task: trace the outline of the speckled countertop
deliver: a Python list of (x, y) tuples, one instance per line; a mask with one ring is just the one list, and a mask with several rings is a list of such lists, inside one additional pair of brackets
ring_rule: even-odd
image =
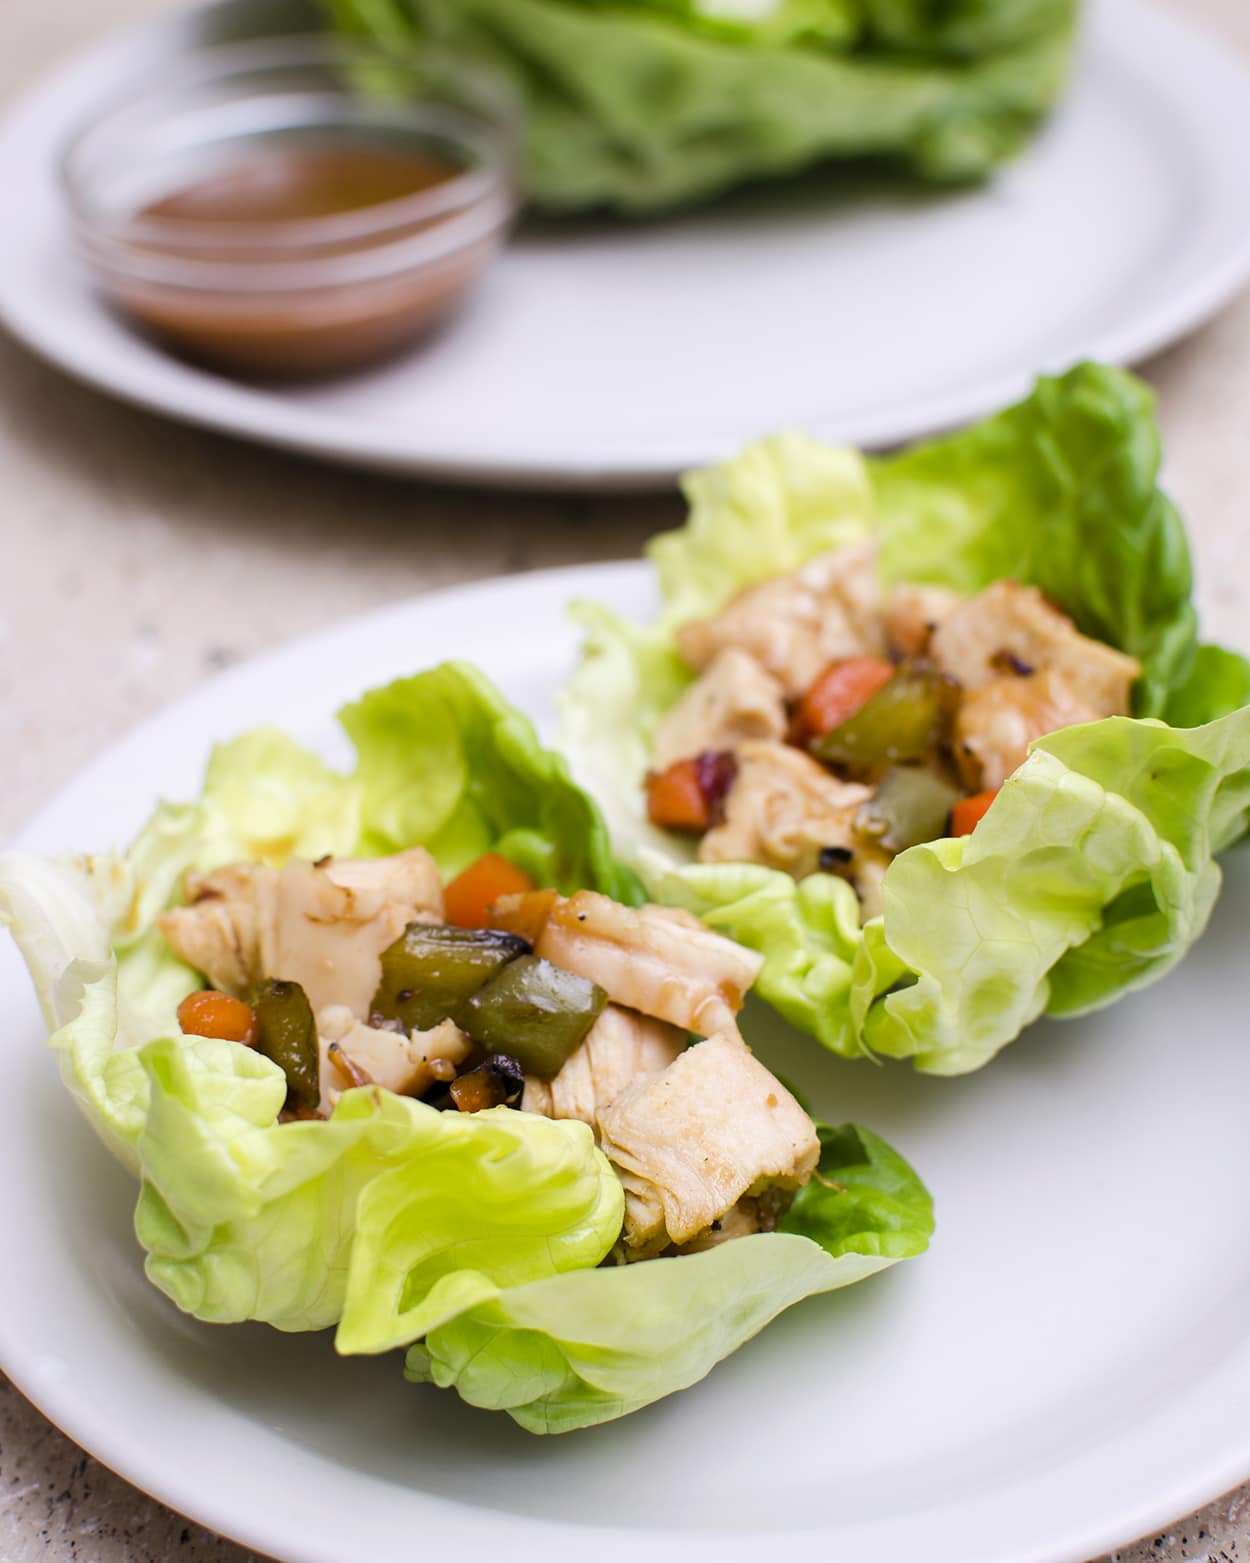
[[(673, 500), (510, 499), (423, 488), (321, 468), (172, 425), (111, 403), (56, 376), (0, 336), (0, 754), (4, 756), (0, 841), (88, 757), (141, 718), (222, 666), (352, 612), (455, 581), (575, 561), (631, 555), (649, 533), (678, 517)], [(1161, 393), (1170, 482), (1195, 536), (1205, 628), (1214, 636), (1244, 645), (1250, 569), (1250, 479), (1245, 432), (1250, 411), (1250, 299), (1249, 295), (1210, 327), (1144, 368)], [(144, 1497), (69, 1443), (0, 1378), (0, 1563), (243, 1563), (249, 1555)], [(0, 0), (0, 102), (94, 34), (167, 8), (154, 0)], [(1115, 1556), (1123, 1563), (1250, 1562), (1249, 1487)], [(1242, 0), (1170, 0), (1249, 58), (1250, 7)]]

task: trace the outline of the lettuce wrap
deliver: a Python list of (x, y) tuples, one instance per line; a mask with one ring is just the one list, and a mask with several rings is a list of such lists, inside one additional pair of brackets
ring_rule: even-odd
[(749, 6), (727, 0), (362, 0), (323, 0), (338, 29), (388, 44), (421, 40), (496, 68), (517, 87), (528, 111), (524, 180), (533, 205), (553, 213), (603, 207), (638, 216), (695, 201), (748, 179), (785, 175), (826, 159), (888, 157), (927, 181), (977, 180), (1018, 149), (1055, 101), (1066, 80), (1075, 30), (1077, 0), (824, 0), (778, 0)]
[(155, 919), (178, 900), (184, 874), (235, 862), (382, 854), (422, 843), (449, 875), (487, 849), (505, 853), (544, 886), (596, 889), (629, 904), (641, 901), (639, 881), (613, 858), (602, 818), (556, 756), (540, 748), (532, 727), (468, 666), (450, 664), (372, 692), (340, 714), (358, 755), (354, 773), (343, 776), (278, 732), (264, 729), (215, 749), (198, 802), (161, 805), (128, 852), (59, 860), (0, 855), (0, 919), (10, 924), (34, 980), (64, 1082), (103, 1141), (140, 1179), (135, 1221), (149, 1279), (181, 1309), (212, 1324), (258, 1319), (286, 1332), (332, 1328), (342, 1354), (408, 1349), (408, 1376), (454, 1386), (470, 1403), (506, 1411), (533, 1431), (563, 1431), (619, 1416), (693, 1382), (796, 1299), (851, 1283), (925, 1248), (932, 1228), (931, 1200), (909, 1166), (865, 1129), (823, 1131), (820, 1177), (796, 1199), (781, 1231), (738, 1240), (709, 1253), (598, 1270), (622, 1229), (622, 1186), (586, 1124), (502, 1108), (453, 1113), (370, 1086), (344, 1091), (328, 1120), (279, 1122), (288, 1082), (279, 1066), (249, 1046), (182, 1034), (174, 1011), (202, 979), (178, 960)]
[[(1189, 552), (1179, 514), (1158, 486), (1160, 443), (1150, 391), (1129, 374), (1092, 364), (1039, 383), (1030, 398), (969, 430), (876, 460), (792, 434), (765, 441), (687, 481), (688, 525), (650, 545), (663, 609), (656, 623), (638, 626), (589, 603), (576, 609), (587, 631), (585, 657), (565, 696), (566, 750), (607, 813), (618, 849), (639, 869), (653, 898), (684, 908), (767, 958), (756, 992), (837, 1055), (909, 1057), (921, 1070), (950, 1075), (981, 1067), (1038, 1015), (1079, 1016), (1167, 973), (1203, 932), (1222, 882), (1216, 856), (1246, 834), (1250, 777), (1250, 664), (1236, 653), (1198, 643)], [(895, 857), (883, 878), (883, 915), (863, 923), (854, 889), (830, 873), (799, 879), (755, 864), (692, 864), (682, 839), (647, 824), (641, 787), (656, 724), (694, 677), (676, 653), (675, 628), (720, 609), (738, 590), (853, 540), (876, 536), (884, 579), (933, 583), (971, 594), (1005, 577), (1040, 589), (1086, 633), (1139, 659), (1132, 715), (1060, 730), (1036, 742), (973, 834), (915, 846)]]

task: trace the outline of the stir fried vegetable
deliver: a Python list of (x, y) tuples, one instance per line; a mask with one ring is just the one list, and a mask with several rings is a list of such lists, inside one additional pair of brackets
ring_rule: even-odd
[(479, 1065), (462, 1075), (451, 1084), (449, 1094), (457, 1111), (469, 1113), (483, 1111), (498, 1106), (515, 1105), (520, 1101), (525, 1085), (523, 1068), (515, 1058), (506, 1054), (491, 1054)]
[(238, 1042), (244, 1045), (254, 1045), (258, 1035), (256, 1014), (247, 1004), (227, 994), (206, 988), (188, 995), (178, 1006), (177, 1017), (180, 1028), (186, 1034)]
[(489, 925), (491, 908), (501, 897), (532, 891), (536, 887), (529, 875), (499, 853), (486, 853), (448, 883), (444, 893), (445, 913), (448, 923), (467, 929), (486, 929)]
[(689, 758), (676, 762), (662, 771), (649, 774), (646, 783), (647, 813), (652, 822), (665, 828), (699, 833), (708, 829), (711, 822), (708, 804), (700, 785), (697, 760)]
[(670, 829), (703, 833), (723, 817), (725, 799), (737, 775), (737, 765), (733, 753), (718, 751), (705, 751), (694, 757), (676, 762), (663, 771), (650, 774), (647, 779), (647, 813), (654, 824)]
[(526, 942), (514, 935), (492, 930), (414, 923), (382, 954), (382, 981), (372, 1002), (370, 1017), (374, 1025), (397, 1020), (407, 1030), (427, 1030), (455, 1012), (459, 1006), (505, 966), (528, 949)]
[(862, 835), (876, 841), (891, 852), (896, 853), (916, 844), (933, 840), (945, 834), (948, 819), (960, 798), (958, 789), (931, 771), (915, 767), (894, 767), (888, 771), (870, 799), (861, 808), (857, 817), (857, 828)]
[(919, 762), (931, 754), (943, 739), (958, 702), (958, 686), (941, 674), (920, 667), (904, 665), (850, 717), (810, 745), (817, 758), (857, 774), (867, 774), (887, 766)]
[(795, 712), (791, 732), (792, 741), (804, 745), (844, 724), (879, 690), (893, 678), (895, 669), (887, 659), (875, 657), (851, 657), (833, 663), (807, 691)]
[(256, 995), (254, 1006), (258, 1033), (256, 1045), (259, 1051), (283, 1069), (294, 1105), (305, 1110), (313, 1110), (320, 1100), (319, 1053), (317, 1031), (312, 1009), (304, 989), (296, 982), (272, 981), (264, 984)]
[(473, 1039), (494, 1051), (505, 1052), (518, 1061), (526, 1073), (549, 1078), (557, 1074), (567, 1058), (582, 1041), (606, 1004), (606, 994), (600, 986), (534, 955), (523, 955), (505, 968), (461, 1006), (455, 1018)]
[(969, 835), (988, 811), (1001, 789), (993, 789), (960, 800), (951, 808), (950, 835), (955, 836)]

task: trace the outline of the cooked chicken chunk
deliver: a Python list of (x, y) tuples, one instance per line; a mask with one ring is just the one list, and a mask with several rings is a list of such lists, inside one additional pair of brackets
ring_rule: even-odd
[(324, 870), (333, 882), (361, 897), (375, 895), (422, 910), (439, 919), (443, 917), (443, 880), (434, 860), (424, 848), (414, 848), (393, 855), (367, 859), (331, 859), (324, 864)]
[(746, 651), (780, 682), (787, 697), (800, 696), (833, 660), (866, 653), (879, 653), (883, 648), (879, 614), (875, 543), (858, 543), (815, 558), (792, 574), (776, 577), (742, 591), (715, 617), (686, 624), (677, 631), (678, 648), (684, 660), (698, 671), (708, 667), (724, 649), (734, 647)]
[(735, 647), (725, 647), (659, 723), (654, 740), (654, 763), (659, 770), (704, 752), (730, 750), (746, 739), (783, 739), (786, 729), (786, 713), (781, 684), (748, 653)]
[(336, 1005), (325, 1009), (316, 1017), (320, 1048), (321, 1113), (328, 1115), (343, 1090), (356, 1086), (373, 1084), (403, 1095), (421, 1096), (442, 1078), (450, 1078), (456, 1066), (466, 1059), (474, 1044), (450, 1019), (426, 1031), (405, 1032), (368, 1026), (358, 1021), (346, 1006)]
[(393, 876), (362, 889), (342, 884), (333, 873), (293, 859), (278, 874), (269, 919), (261, 922), (261, 963), (265, 975), (299, 981), (315, 1011), (336, 1001), (364, 1018), (381, 980), (380, 954), (420, 915), (431, 911), (414, 894), (425, 887), (424, 875), (393, 859)]
[(601, 1116), (602, 1147), (621, 1177), (626, 1197), (624, 1241), (631, 1258), (645, 1258), (673, 1244), (685, 1244), (726, 1216), (743, 1197), (797, 1188), (808, 1180), (820, 1155), (815, 1126), (790, 1093), (756, 1059), (736, 1034), (719, 1034), (686, 1050), (665, 1070), (626, 1089)]
[(262, 879), (267, 883), (276, 878), (276, 869), (252, 864), (234, 864), (207, 874), (187, 873), (184, 883), (185, 906), (164, 912), (157, 922), (179, 958), (205, 975), (213, 987), (240, 997), (247, 997), (262, 974), (260, 959), (260, 914), (258, 906), (258, 884)]
[(368, 861), (330, 862), (320, 866), (294, 858), (280, 870), (263, 865), (234, 865), (206, 875), (187, 875), (187, 905), (163, 914), (159, 924), (179, 957), (206, 975), (214, 987), (246, 997), (257, 982), (269, 978), (300, 982), (314, 1010), (341, 1003), (363, 1019), (380, 980), (380, 956), (411, 921), (440, 921), (442, 916), (442, 883), (435, 864), (420, 847), (386, 858)]
[(809, 562), (805, 569), (808, 581), (817, 589), (832, 592), (849, 623), (864, 645), (876, 650), (881, 648), (881, 609), (882, 587), (878, 571), (879, 547), (875, 539), (867, 539), (832, 551)]
[(914, 583), (902, 583), (892, 589), (884, 614), (885, 633), (890, 649), (901, 657), (920, 658), (928, 652), (932, 635), (937, 626), (963, 599), (960, 594), (944, 587)]
[(611, 1004), (605, 1008), (580, 1046), (571, 1054), (555, 1077), (549, 1080), (526, 1076), (523, 1108), (556, 1119), (576, 1118), (598, 1131), (599, 1115), (634, 1081), (665, 1069), (686, 1048), (686, 1035), (680, 1028)]
[(685, 1254), (702, 1252), (743, 1236), (753, 1235), (763, 1229), (761, 1225), (758, 1199), (744, 1198), (711, 1226), (687, 1243), (680, 1245), (680, 1252)]
[[(502, 899), (496, 908), (500, 926), (514, 926), (533, 940), (536, 954), (599, 984), (614, 1002), (705, 1037), (719, 1030), (736, 1031), (736, 1016), (763, 963), (763, 957), (705, 928), (698, 919), (683, 911), (651, 905), (631, 910), (596, 892), (582, 891), (567, 899), (545, 894)], [(542, 917), (536, 922), (532, 911), (537, 907)]]
[(1022, 675), (1046, 669), (1058, 674), (1080, 697), (1094, 717), (1128, 714), (1131, 688), (1141, 671), (1137, 660), (1080, 634), (1068, 617), (1050, 605), (1036, 589), (1001, 580), (961, 603), (943, 618), (931, 638), (931, 656), (940, 670), (953, 676), (968, 690), (975, 690), (1011, 672)]
[(822, 848), (852, 845), (856, 810), (871, 796), (869, 787), (836, 779), (816, 761), (796, 747), (776, 742), (750, 741), (737, 750), (737, 776), (727, 796), (723, 822), (702, 837), (698, 857), (705, 862), (756, 862), (802, 878), (818, 869)]
[(972, 791), (996, 789), (1024, 762), (1030, 742), (1060, 728), (1096, 720), (1104, 714), (1077, 696), (1064, 678), (1050, 669), (1025, 677), (1003, 677), (984, 684), (963, 698), (954, 728), (954, 751), (962, 781)]
[(679, 1252), (683, 1254), (702, 1252), (741, 1237), (775, 1230), (780, 1217), (785, 1214), (793, 1200), (793, 1191), (774, 1189), (757, 1196), (745, 1196), (724, 1216), (689, 1242), (680, 1246)]

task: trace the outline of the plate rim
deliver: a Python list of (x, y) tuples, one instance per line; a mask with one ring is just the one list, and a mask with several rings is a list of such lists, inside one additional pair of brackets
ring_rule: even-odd
[[(233, 731), (221, 729), (219, 718), (241, 688), (257, 679), (272, 680), (310, 654), (333, 656), (336, 645), (372, 635), (388, 657), (396, 635), (419, 616), (429, 639), (440, 616), (464, 618), (470, 606), (500, 612), (500, 601), (567, 600), (589, 589), (620, 598), (635, 596), (652, 580), (645, 561), (630, 559), (523, 572), (454, 586), (366, 611), (306, 633), (202, 682), (123, 734), (73, 774), (19, 832), (13, 846), (46, 852), (57, 833), (56, 816), (131, 752), (160, 741), (162, 730), (206, 717), (203, 749)], [(23, 1394), (70, 1438), (148, 1495), (247, 1547), (298, 1563), (343, 1563), (343, 1555), (282, 1532), (283, 1517), (243, 1511), (226, 1490), (198, 1487), (194, 1478), (162, 1467), (163, 1453), (118, 1432), (105, 1417), (84, 1414), (76, 1398), (76, 1380), (41, 1377), (40, 1362), (23, 1357), (9, 1322), (0, 1316), (0, 1365)], [(1247, 1423), (1239, 1445), (1173, 1483), (1161, 1483), (1119, 1519), (1064, 1521), (1068, 1532), (1043, 1546), (1010, 1541), (996, 1556), (995, 1563), (1081, 1563), (1173, 1522), (1250, 1476), (1250, 1427)], [(634, 1557), (640, 1538), (649, 1541), (659, 1561), (679, 1563), (699, 1541), (696, 1534), (663, 1529), (622, 1531), (563, 1519), (544, 1521), (511, 1512), (506, 1517), (509, 1539), (524, 1560), (550, 1559), (551, 1547), (572, 1536), (592, 1541), (608, 1559)], [(455, 1537), (468, 1563), (496, 1554), (501, 1516), (426, 1494), (409, 1494), (413, 1511), (428, 1536)], [(759, 1531), (716, 1537), (717, 1551), (737, 1563), (758, 1557)], [(836, 1516), (828, 1527), (786, 1531), (787, 1540), (825, 1542), (838, 1535)], [(1193, 1393), (1205, 1393), (1211, 1372), (1188, 1385), (1172, 1404)], [(1126, 1435), (1117, 1434), (1095, 1448), (1115, 1449)], [(421, 636), (413, 636), (413, 659), (421, 664)], [(993, 1490), (976, 1504), (992, 1506), (1001, 1496)], [(326, 709), (327, 694), (317, 693), (317, 709)], [(141, 789), (140, 807), (150, 806), (150, 796)], [(553, 640), (550, 656), (558, 658), (560, 641)], [(1243, 1355), (1250, 1385), (1250, 1349)], [(975, 1527), (976, 1513), (962, 1526)], [(193, 1400), (204, 1391), (192, 1385)]]
[[(206, 377), (203, 382), (186, 382), (175, 407), (164, 374), (141, 358), (76, 352), (71, 338), (58, 332), (40, 307), (7, 286), (0, 268), (0, 323), (31, 353), (100, 393), (158, 416), (313, 459), (397, 476), (488, 488), (583, 492), (650, 492), (670, 485), (685, 470), (724, 458), (742, 440), (738, 434), (649, 443), (632, 454), (575, 447), (556, 460), (541, 454), (530, 460), (425, 448), (400, 451), (388, 440), (317, 409), (286, 403), (278, 395)], [(1092, 331), (1083, 355), (1118, 365), (1137, 363), (1172, 345), (1226, 307), (1250, 278), (1250, 201), (1242, 234), (1180, 291), (1115, 331)], [(816, 437), (876, 449), (934, 435), (988, 414), (1026, 394), (1032, 375), (996, 374), (951, 391), (922, 396), (893, 409), (843, 420), (837, 429), (818, 412), (804, 420)], [(1250, 67), (1182, 16), (1161, 9), (1149, 0), (1091, 0), (1082, 49), (1104, 49), (1110, 32), (1117, 30), (1134, 61), (1180, 50), (1227, 90), (1235, 80), (1244, 96), (1250, 129)], [(115, 32), (60, 64), (10, 104), (0, 125), (0, 170), (24, 124), (77, 85), (82, 87), (113, 59), (182, 30), (238, 0), (183, 0), (171, 14)], [(1206, 100), (1191, 105), (1190, 127), (1205, 120)], [(1062, 369), (1068, 364), (1042, 363), (1037, 369)], [(259, 397), (252, 410), (239, 401)], [(61, 135), (72, 118), (60, 116)]]

